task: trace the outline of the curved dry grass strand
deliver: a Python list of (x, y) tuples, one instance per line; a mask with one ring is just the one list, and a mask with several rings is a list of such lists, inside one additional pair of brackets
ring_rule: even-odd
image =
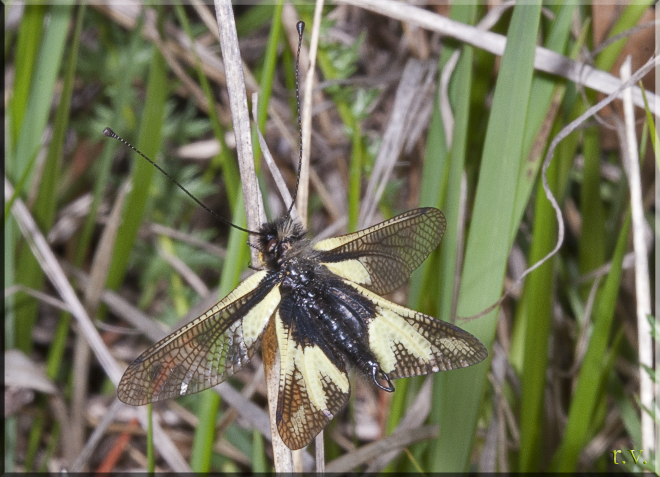
[(478, 314), (467, 317), (460, 317), (461, 320), (467, 322), (484, 316), (501, 304), (506, 297), (522, 283), (525, 277), (555, 255), (561, 247), (565, 233), (565, 226), (561, 209), (548, 184), (547, 171), (554, 156), (554, 152), (560, 142), (577, 129), (589, 118), (621, 96), (621, 93), (639, 81), (655, 67), (660, 64), (660, 57), (652, 57), (614, 92), (590, 108), (584, 113), (566, 126), (557, 134), (550, 144), (542, 166), (542, 184), (546, 195), (556, 213), (558, 225), (558, 232), (556, 245), (547, 255), (524, 271), (520, 276), (503, 294), (499, 300)]

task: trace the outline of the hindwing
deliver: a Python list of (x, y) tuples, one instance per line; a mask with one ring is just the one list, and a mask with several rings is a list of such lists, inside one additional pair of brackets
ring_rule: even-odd
[(280, 291), (275, 279), (264, 270), (252, 275), (212, 308), (195, 320), (160, 341), (144, 352), (128, 367), (119, 384), (117, 393), (120, 400), (131, 405), (140, 405), (198, 392), (216, 385), (235, 373), (250, 360), (260, 343), (267, 324), (280, 302)]
[(374, 226), (357, 232), (320, 241), (312, 247), (319, 252), (319, 260), (335, 274), (352, 281), (380, 295), (390, 293), (403, 284), (413, 272), (439, 244), (446, 227), (446, 219), (440, 210), (433, 208), (418, 208), (404, 213)]
[(368, 345), (376, 357), (381, 368), (390, 378), (394, 379), (471, 366), (484, 360), (488, 354), (483, 344), (471, 334), (451, 324), (393, 303), (346, 279), (345, 284), (352, 287), (371, 302), (375, 307), (374, 315), (367, 319)]
[(276, 420), (278, 431), (284, 443), (291, 449), (299, 449), (307, 445), (346, 404), (350, 393), (350, 384), (343, 360), (338, 358), (323, 345), (323, 336), (308, 336), (298, 325), (306, 322), (294, 319), (295, 310), (288, 311), (281, 306), (275, 315), (277, 337), (280, 355), (280, 379)]

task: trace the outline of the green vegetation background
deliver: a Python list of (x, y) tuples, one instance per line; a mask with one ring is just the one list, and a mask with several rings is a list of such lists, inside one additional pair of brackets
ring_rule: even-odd
[[(218, 85), (205, 76), (201, 63), (185, 69), (208, 103), (203, 110), (154, 44), (139, 33), (139, 28), (125, 29), (96, 7), (27, 5), (18, 25), (5, 31), (5, 69), (12, 74), (6, 111), (5, 174), (30, 209), (42, 232), (47, 235), (66, 206), (85, 193), (93, 200), (74, 235), (54, 249), (60, 259), (89, 273), (102, 253), (109, 261), (104, 288), (123, 291), (143, 310), (168, 326), (174, 325), (200, 297), (164, 259), (159, 249), (175, 255), (223, 297), (236, 285), (250, 258), (245, 235), (208, 221), (190, 200), (146, 162), (101, 135), (107, 125), (159, 163), (197, 197), (239, 225), (244, 224), (235, 151), (226, 145), (228, 108)], [(458, 324), (481, 339), (491, 353), (488, 361), (468, 369), (434, 375), (429, 423), (440, 424), (438, 438), (410, 445), (387, 469), (405, 472), (487, 470), (489, 440), (498, 435), (497, 469), (514, 471), (639, 470), (632, 462), (614, 468), (610, 446), (594, 457), (586, 452), (598, 440), (640, 450), (640, 425), (635, 376), (619, 370), (636, 364), (636, 346), (622, 321), (635, 305), (621, 292), (623, 258), (630, 249), (627, 186), (618, 151), (601, 151), (599, 126), (590, 125), (565, 140), (557, 150), (547, 178), (563, 209), (579, 215), (581, 228), (570, 231), (559, 254), (526, 278), (522, 292), (479, 320)], [(588, 108), (572, 83), (533, 71), (536, 42), (571, 57), (590, 39), (591, 6), (550, 5), (553, 20), (541, 14), (541, 6), (521, 5), (504, 15), (494, 29), (508, 37), (507, 50), (498, 65), (490, 54), (445, 38), (437, 68), (440, 72), (454, 51), (462, 51), (448, 90), (455, 123), (449, 142), (437, 106), (434, 110), (414, 166), (401, 168), (378, 207), (385, 218), (407, 209), (408, 198), (419, 198), (417, 205), (441, 207), (449, 224), (442, 244), (411, 279), (408, 306), (445, 320), (479, 313), (497, 300), (506, 287), (512, 247), (531, 265), (555, 247), (557, 219), (540, 186), (540, 163), (554, 134)], [(379, 90), (348, 81), (365, 69), (359, 42), (350, 47), (326, 36), (332, 22), (325, 19), (317, 66), (323, 79), (340, 81), (324, 90), (346, 154), (338, 168), (344, 171), (349, 229), (356, 228), (360, 200), (381, 140), (364, 125)], [(77, 335), (69, 314), (49, 308), (21, 291), (5, 297), (5, 349), (18, 349), (43, 366), (69, 406), (78, 386), (88, 389), (85, 397), (114, 395), (112, 384), (92, 372), (101, 369), (90, 360), (81, 375), (73, 364)], [(215, 425), (230, 411), (214, 392), (206, 392), (180, 401), (199, 418), (186, 455), (194, 471), (272, 470), (266, 439), (233, 423), (219, 434)], [(266, 112), (276, 76), (289, 92), (282, 97), (291, 105), (293, 55), (283, 34), (282, 3), (236, 8), (240, 41), (260, 39), (264, 49), (248, 64), (261, 86), (258, 121), (261, 131), (271, 119)], [(5, 471), (47, 470), (62, 454), (61, 424), (44, 396), (40, 396), (5, 420)], [(16, 286), (54, 293), (5, 207), (5, 288)], [(420, 378), (399, 381), (392, 402), (381, 401), (388, 434), (397, 427), (424, 380)], [(197, 39), (208, 32), (191, 7), (155, 7), (162, 39), (170, 22)], [(219, 140), (222, 151), (204, 164), (180, 160), (172, 155), (176, 147), (210, 136)], [(167, 236), (140, 233), (147, 223), (163, 224), (227, 248), (225, 258)], [(111, 254), (99, 247), (105, 217), (126, 183), (132, 184), (124, 199), (120, 224)], [(453, 5), (449, 13), (452, 19), (474, 25), (486, 12), (482, 5)], [(636, 4), (622, 12), (612, 33), (634, 26), (648, 5)], [(608, 71), (618, 56), (622, 43), (615, 43), (596, 57), (596, 67)], [(590, 302), (591, 282), (579, 278), (605, 264), (612, 265)], [(326, 431), (326, 462), (346, 453), (330, 436), (340, 426), (333, 422)], [(110, 346), (132, 345), (135, 357), (149, 343), (142, 338), (115, 336)], [(222, 437), (247, 458), (247, 464), (213, 445)], [(101, 304), (94, 313), (100, 322), (124, 326)], [(312, 194), (310, 216), (325, 221), (322, 201)], [(390, 38), (387, 48), (408, 54), (401, 37)], [(311, 27), (312, 7), (296, 6), (299, 16)], [(600, 173), (604, 164), (619, 170), (618, 180), (610, 180)], [(552, 131), (543, 144), (533, 144), (544, 124)], [(464, 239), (460, 240), (460, 207), (467, 207)], [(572, 19), (581, 19), (582, 36), (571, 37)], [(146, 452), (145, 437), (135, 435), (133, 445)], [(125, 456), (116, 469), (136, 467)], [(269, 174), (258, 166), (263, 191)], [(295, 138), (298, 126), (294, 118), (288, 126)], [(279, 166), (293, 171), (290, 157)], [(575, 155), (583, 156), (582, 168), (575, 165)], [(586, 98), (593, 104), (597, 95), (587, 92)], [(367, 24), (375, 31), (380, 17)]]

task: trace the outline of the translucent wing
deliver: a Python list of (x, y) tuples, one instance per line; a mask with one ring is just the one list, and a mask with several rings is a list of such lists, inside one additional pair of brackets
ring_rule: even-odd
[(383, 371), (394, 379), (466, 367), (479, 363), (487, 357), (487, 350), (479, 340), (469, 333), (451, 324), (393, 303), (359, 286), (345, 281), (375, 305), (375, 315), (367, 321), (369, 347), (376, 357)]
[(267, 323), (280, 302), (279, 288), (265, 270), (254, 274), (244, 281), (231, 293), (203, 315), (161, 340), (138, 357), (128, 368), (121, 379), (117, 393), (120, 400), (131, 405), (140, 405), (198, 392), (216, 385), (235, 373), (252, 357), (261, 340)]
[(323, 240), (314, 245), (314, 249), (320, 252), (319, 260), (335, 274), (359, 284), (378, 294), (387, 294), (399, 287), (409, 278), (411, 274), (439, 244), (446, 227), (446, 220), (442, 212), (434, 208), (419, 208), (402, 214), (384, 222), (358, 232)]
[[(350, 393), (350, 385), (343, 360), (334, 358), (332, 353), (319, 341), (314, 342), (313, 334), (301, 333), (295, 320), (290, 316), (281, 316), (281, 309), (276, 312), (276, 330), (280, 354), (280, 379), (277, 412), (277, 429), (284, 443), (292, 450), (299, 449), (307, 445), (346, 404)], [(304, 319), (297, 322), (304, 325)]]

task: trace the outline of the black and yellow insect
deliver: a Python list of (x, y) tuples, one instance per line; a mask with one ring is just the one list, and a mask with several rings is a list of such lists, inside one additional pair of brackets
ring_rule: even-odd
[[(128, 367), (118, 387), (118, 398), (127, 404), (140, 405), (199, 392), (221, 383), (241, 369), (258, 349), (268, 324), (273, 318), (280, 355), (280, 377), (276, 418), (279, 433), (288, 448), (299, 449), (308, 444), (347, 403), (351, 389), (346, 367), (352, 367), (372, 380), (375, 385), (388, 392), (394, 392), (393, 379), (470, 366), (486, 359), (487, 351), (477, 338), (453, 325), (395, 304), (381, 297), (399, 287), (439, 244), (446, 227), (444, 215), (436, 208), (421, 208), (407, 212), (365, 230), (312, 243), (300, 224), (289, 217), (295, 198), (284, 217), (262, 225), (259, 231), (250, 231), (230, 223), (213, 213), (147, 157), (126, 143), (171, 179), (195, 201), (222, 221), (256, 237), (263, 267), (203, 315), (160, 341), (142, 354)], [(298, 22), (299, 57), (304, 24)], [(104, 135), (126, 142), (107, 127)], [(298, 68), (296, 62), (296, 98), (298, 102)]]
[(249, 361), (259, 346), (269, 320), (274, 319), (281, 364), (277, 413), (277, 428), (285, 444), (293, 450), (308, 444), (347, 403), (350, 391), (347, 368), (351, 367), (366, 375), (382, 390), (395, 391), (390, 380), (469, 366), (482, 361), (488, 353), (477, 338), (455, 326), (393, 303), (381, 297), (401, 286), (439, 243), (447, 224), (441, 211), (433, 208), (420, 208), (402, 214), (365, 230), (313, 243), (299, 224), (287, 216), (263, 225), (259, 232), (258, 246), (264, 267), (240, 284), (234, 291), (197, 319), (152, 346), (129, 366), (119, 385), (118, 398), (125, 403), (139, 405), (198, 392), (219, 384), (238, 371)]

